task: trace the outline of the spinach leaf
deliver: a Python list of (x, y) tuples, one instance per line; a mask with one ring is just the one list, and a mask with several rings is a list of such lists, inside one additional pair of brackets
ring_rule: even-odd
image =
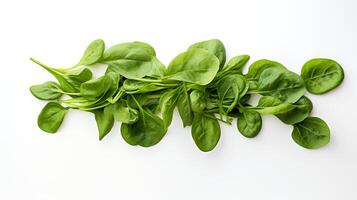
[(293, 104), (294, 108), (291, 110), (284, 113), (279, 114), (275, 115), (283, 122), (287, 124), (295, 124), (300, 122), (307, 118), (310, 114), (312, 110), (313, 106), (311, 101), (306, 96), (302, 96), (298, 101)]
[(51, 133), (56, 133), (62, 123), (63, 120), (68, 110), (68, 108), (63, 107), (59, 104), (54, 102), (49, 102), (49, 103), (45, 105), (45, 106), (40, 113), (38, 117), (38, 124), (39, 128), (46, 132)]
[(219, 68), (219, 60), (213, 55), (206, 51), (201, 49), (196, 49), (194, 48), (180, 54), (172, 60), (168, 67), (166, 71), (166, 75), (165, 77), (172, 80), (176, 80), (193, 83), (200, 85), (206, 85), (211, 82), (214, 78)]
[(312, 149), (314, 149), (322, 147), (329, 143), (330, 139), (330, 131), (328, 126), (322, 119), (315, 117), (308, 117), (303, 121), (294, 125), (294, 128), (292, 133), (292, 137), (295, 142), (299, 145), (305, 148)]
[(264, 96), (260, 98), (260, 99), (257, 106), (256, 107), (252, 107), (250, 108), (261, 114), (278, 114), (285, 113), (293, 109), (294, 107), (293, 105), (289, 103), (285, 103), (276, 98), (268, 96)]
[(231, 103), (227, 109), (227, 112), (231, 111), (235, 106), (240, 98), (245, 95), (248, 89), (248, 85), (246, 83), (246, 79), (241, 75), (237, 74), (234, 74), (226, 76), (219, 81), (217, 87), (218, 96), (222, 104), (225, 99), (233, 99), (232, 103)]
[(105, 107), (105, 110), (108, 110), (108, 112), (111, 112), (113, 116), (115, 121), (117, 121), (128, 124), (132, 124), (138, 121), (139, 113), (136, 109), (129, 107), (125, 101), (123, 100), (121, 100), (116, 103)]
[(183, 127), (189, 126), (192, 125), (193, 115), (193, 111), (192, 113), (189, 96), (186, 87), (184, 83), (180, 89), (180, 93), (178, 97), (177, 104), (178, 111), (180, 116), (183, 123)]
[(307, 90), (311, 93), (316, 94), (322, 94), (327, 92), (335, 88), (341, 84), (344, 78), (344, 72), (341, 66), (335, 61), (330, 59), (320, 58), (316, 58), (310, 60), (303, 65), (301, 72), (301, 76), (304, 81), (306, 85)]
[(249, 61), (250, 57), (249, 55), (238, 55), (240, 56), (236, 56), (230, 59), (227, 64), (226, 64), (222, 70), (223, 72), (227, 72), (234, 73), (242, 74), (242, 70), (246, 63)]
[(277, 98), (284, 102), (293, 103), (302, 97), (305, 92), (304, 82), (301, 77), (294, 73), (283, 69), (279, 67), (272, 67), (262, 70), (259, 74), (258, 79), (256, 82), (256, 88), (250, 90), (250, 93), (257, 93), (266, 96), (272, 96)]
[(48, 81), (42, 84), (36, 85), (31, 86), (30, 89), (31, 93), (37, 98), (41, 100), (54, 100), (59, 98), (62, 96), (62, 92), (59, 85), (56, 83), (52, 81)]
[(191, 108), (193, 112), (199, 113), (203, 112), (206, 107), (206, 101), (204, 92), (199, 90), (193, 90), (190, 94), (190, 102)]
[(179, 89), (173, 89), (166, 92), (160, 97), (159, 106), (162, 116), (165, 127), (168, 128), (172, 121), (173, 113), (175, 106), (176, 106), (179, 94)]
[(129, 43), (124, 43), (116, 45), (110, 48), (105, 51), (101, 60), (102, 63), (108, 64), (108, 68), (112, 68), (111, 71), (114, 71), (127, 78), (131, 78), (133, 79), (137, 78), (141, 78), (151, 73), (152, 71), (153, 65), (159, 65), (155, 57), (156, 54), (154, 49), (148, 44), (141, 42), (131, 42)]
[(123, 138), (128, 144), (133, 145), (139, 145), (145, 147), (149, 147), (154, 145), (161, 141), (166, 133), (166, 128), (162, 120), (148, 109), (140, 108), (139, 118), (137, 122), (133, 124), (122, 123), (121, 128), (121, 133)]
[(213, 115), (203, 114), (195, 114), (194, 117), (191, 131), (193, 139), (195, 142), (197, 146), (201, 151), (206, 152), (213, 150), (217, 144), (220, 138), (221, 132), (218, 121)]
[(265, 59), (261, 59), (261, 60), (256, 61), (250, 65), (249, 70), (246, 76), (247, 76), (248, 79), (253, 80), (258, 80), (262, 72), (267, 69), (272, 68), (276, 68), (281, 70), (282, 71), (286, 71), (287, 69), (281, 64), (277, 62)]
[(101, 96), (108, 91), (111, 87), (113, 83), (109, 76), (103, 76), (96, 79), (93, 79), (81, 84), (80, 89), (80, 94), (85, 97), (97, 97)]
[(97, 63), (101, 58), (103, 54), (105, 47), (104, 41), (100, 39), (97, 39), (90, 43), (86, 49), (82, 57), (76, 66), (85, 65), (91, 65)]
[(145, 93), (152, 92), (164, 89), (166, 89), (166, 87), (161, 85), (158, 85), (154, 83), (147, 82), (143, 82), (138, 80), (126, 79), (123, 84), (123, 85), (122, 89), (126, 91), (126, 93), (132, 94), (137, 93)]
[(210, 53), (216, 56), (219, 60), (220, 64), (220, 68), (222, 68), (224, 66), (226, 59), (226, 52), (225, 48), (223, 44), (220, 40), (216, 39), (212, 39), (210, 40), (202, 41), (194, 44), (189, 47), (189, 49), (202, 49), (206, 50)]
[(92, 113), (94, 113), (96, 122), (97, 124), (99, 135), (99, 140), (102, 140), (111, 130), (114, 124), (114, 120), (113, 116), (112, 111), (107, 109), (107, 107), (103, 109), (101, 109), (93, 110)]
[(262, 120), (261, 115), (257, 112), (253, 110), (243, 110), (242, 112), (238, 113), (237, 118), (237, 127), (240, 133), (244, 136), (250, 138), (252, 138), (258, 135), (262, 127)]

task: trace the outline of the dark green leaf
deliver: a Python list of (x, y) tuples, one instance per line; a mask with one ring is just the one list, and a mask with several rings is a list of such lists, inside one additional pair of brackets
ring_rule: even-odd
[(285, 113), (275, 115), (281, 120), (281, 121), (287, 124), (294, 124), (298, 123), (302, 121), (309, 116), (311, 112), (313, 107), (312, 103), (307, 97), (303, 96), (298, 101), (293, 104), (294, 108), (291, 110)]
[(159, 106), (163, 118), (163, 122), (166, 128), (168, 128), (171, 123), (175, 106), (176, 106), (179, 94), (179, 90), (178, 89), (174, 89), (166, 92), (162, 95), (160, 99)]
[(259, 113), (253, 110), (243, 110), (242, 112), (237, 115), (237, 127), (241, 134), (246, 137), (251, 138), (255, 137), (260, 132), (262, 125), (262, 121), (261, 117)]
[(301, 76), (305, 82), (307, 90), (311, 93), (316, 94), (322, 94), (327, 92), (335, 88), (340, 85), (344, 78), (344, 72), (342, 68), (336, 61), (328, 59), (322, 58), (315, 58), (317, 59), (312, 59), (305, 63), (301, 71)]
[(128, 124), (122, 123), (121, 128), (121, 132), (122, 136), (127, 143), (131, 145), (139, 145), (145, 147), (149, 147), (154, 145), (161, 141), (164, 136), (166, 132), (166, 128), (164, 125), (163, 121), (149, 110), (140, 110), (139, 118), (137, 122), (133, 124)]
[(186, 87), (183, 86), (181, 89), (177, 102), (177, 107), (184, 127), (189, 126), (192, 124), (193, 117), (193, 113), (191, 109), (190, 101), (189, 96), (187, 92)]
[(201, 151), (206, 152), (213, 150), (219, 141), (221, 132), (217, 118), (216, 120), (213, 115), (209, 115), (210, 117), (207, 116), (202, 114), (195, 114), (194, 117), (191, 130), (192, 136), (197, 146)]
[(193, 112), (199, 113), (203, 112), (206, 107), (206, 101), (204, 92), (199, 90), (193, 90), (190, 95), (190, 102), (191, 108)]
[(330, 131), (328, 126), (322, 119), (315, 117), (308, 117), (303, 121), (299, 123), (294, 125), (294, 128), (292, 133), (292, 137), (295, 142), (299, 145), (305, 148), (312, 149), (314, 149), (322, 147), (329, 143), (330, 139)]
[(261, 114), (278, 114), (285, 113), (293, 109), (294, 107), (293, 105), (289, 103), (285, 103), (276, 98), (268, 96), (264, 96), (260, 98), (260, 99), (257, 106), (252, 108), (254, 110)]
[(100, 109), (92, 111), (95, 115), (95, 119), (97, 124), (99, 135), (99, 140), (102, 140), (111, 130), (114, 124), (114, 120), (113, 116), (112, 111), (105, 108), (104, 109)]

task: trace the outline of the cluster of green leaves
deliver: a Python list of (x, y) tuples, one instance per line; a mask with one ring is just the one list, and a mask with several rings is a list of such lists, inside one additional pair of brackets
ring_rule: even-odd
[[(237, 128), (242, 135), (249, 138), (257, 136), (262, 128), (262, 119), (261, 115), (270, 114), (275, 116), (284, 123), (293, 126), (292, 138), (300, 146), (311, 149), (322, 147), (330, 141), (330, 131), (327, 125), (322, 119), (310, 116), (312, 109), (312, 102), (304, 95), (306, 90), (314, 94), (326, 93), (339, 85), (343, 79), (343, 70), (339, 64), (333, 60), (317, 58), (309, 61), (302, 67), (301, 76), (289, 70), (280, 63), (264, 59), (253, 62), (250, 66), (247, 74), (243, 74), (243, 68), (251, 58), (247, 55), (240, 55), (232, 58), (226, 62), (226, 52), (223, 43), (216, 39), (194, 43), (184, 52), (175, 57), (166, 68), (156, 56), (154, 48), (148, 44), (140, 42), (121, 43), (106, 49), (103, 40), (96, 40), (90, 43), (79, 62), (70, 68), (52, 68), (32, 58), (30, 59), (53, 75), (57, 82), (50, 81), (29, 87), (31, 92), (38, 99), (51, 101), (43, 109), (38, 118), (38, 126), (44, 131), (51, 133), (56, 133), (69, 109), (77, 109), (93, 113), (97, 124), (100, 140), (104, 138), (111, 130), (115, 122), (121, 122), (121, 135), (128, 144), (149, 147), (159, 143), (166, 133), (171, 123), (174, 110), (177, 107), (183, 126), (191, 126), (192, 139), (200, 150), (205, 152), (213, 150), (218, 143), (221, 134), (219, 122), (232, 124), (233, 118), (237, 118)], [(96, 64), (105, 64), (107, 68), (104, 75), (93, 78), (89, 67)], [(252, 105), (250, 98), (257, 94), (260, 98), (257, 105)]]

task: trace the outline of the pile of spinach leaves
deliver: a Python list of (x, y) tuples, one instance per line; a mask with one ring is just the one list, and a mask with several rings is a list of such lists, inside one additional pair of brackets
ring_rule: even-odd
[[(38, 127), (47, 133), (56, 133), (70, 108), (93, 113), (98, 128), (100, 141), (108, 134), (116, 122), (121, 122), (121, 135), (128, 144), (149, 147), (159, 143), (165, 135), (172, 121), (173, 113), (176, 107), (182, 120), (183, 127), (190, 126), (193, 140), (200, 150), (206, 152), (215, 148), (221, 136), (220, 122), (232, 124), (233, 118), (237, 118), (237, 128), (242, 135), (249, 138), (257, 136), (262, 128), (262, 115), (267, 114), (275, 115), (282, 122), (293, 126), (292, 138), (300, 146), (311, 149), (319, 148), (327, 144), (330, 139), (330, 129), (322, 119), (310, 116), (313, 106), (311, 101), (304, 95), (306, 90), (314, 94), (323, 94), (337, 87), (342, 81), (344, 77), (343, 70), (339, 64), (333, 60), (320, 58), (310, 60), (302, 67), (301, 76), (289, 70), (278, 62), (263, 59), (253, 62), (250, 66), (247, 74), (243, 74), (243, 68), (251, 58), (247, 55), (240, 55), (233, 57), (226, 62), (226, 51), (222, 42), (216, 39), (199, 42), (192, 45), (184, 52), (175, 57), (166, 68), (156, 56), (156, 52), (151, 45), (141, 42), (131, 42), (118, 44), (106, 49), (103, 40), (98, 39), (90, 43), (80, 60), (70, 68), (56, 68), (50, 67), (32, 58), (30, 59), (53, 75), (57, 81), (50, 81), (30, 87), (30, 91), (37, 99), (49, 101), (40, 113), (38, 119)], [(97, 78), (92, 76), (91, 66), (104, 63), (107, 67), (105, 73)], [(257, 105), (252, 105), (250, 100), (253, 95), (258, 95), (260, 99)]]

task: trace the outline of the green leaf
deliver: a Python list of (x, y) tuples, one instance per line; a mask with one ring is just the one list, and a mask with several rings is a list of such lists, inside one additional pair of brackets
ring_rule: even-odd
[(322, 94), (327, 92), (335, 88), (341, 84), (344, 78), (344, 72), (341, 66), (335, 61), (330, 59), (320, 58), (316, 58), (310, 60), (303, 65), (301, 72), (301, 76), (304, 81), (306, 85), (307, 90), (311, 93), (316, 94)]
[(100, 77), (99, 78), (90, 80), (84, 83), (80, 86), (80, 94), (85, 97), (97, 97), (101, 96), (107, 92), (112, 86), (113, 83), (109, 76), (105, 76), (107, 75)]
[(305, 96), (302, 96), (298, 101), (293, 104), (294, 108), (291, 110), (285, 113), (275, 115), (281, 120), (281, 121), (287, 124), (295, 124), (300, 122), (307, 118), (310, 114), (312, 110), (313, 106), (311, 101)]
[(50, 81), (48, 81), (42, 84), (36, 85), (31, 86), (30, 89), (31, 93), (37, 98), (41, 100), (54, 100), (59, 98), (63, 95), (62, 94), (60, 87), (57, 83)]
[(206, 107), (206, 101), (204, 92), (199, 90), (193, 90), (190, 94), (190, 102), (191, 108), (193, 112), (199, 113), (203, 112)]
[(114, 104), (112, 104), (106, 107), (105, 109), (110, 110), (109, 113), (110, 111), (113, 115), (115, 121), (117, 121), (128, 124), (132, 124), (138, 121), (139, 116), (139, 112), (137, 110), (130, 107), (129, 107), (125, 101), (121, 100)]
[(244, 110), (240, 113), (238, 113), (237, 118), (237, 127), (240, 133), (244, 136), (250, 138), (252, 138), (258, 135), (262, 127), (262, 119), (259, 113), (253, 110)]
[(240, 55), (232, 58), (228, 61), (227, 66), (226, 64), (222, 70), (222, 71), (227, 72), (229, 71), (232, 72), (240, 74), (242, 74), (242, 70), (246, 63), (249, 61), (250, 57), (249, 55)]
[(278, 65), (274, 67), (267, 67), (263, 70), (259, 70), (257, 77), (253, 78), (255, 83), (255, 88), (250, 88), (250, 93), (257, 93), (266, 96), (272, 96), (277, 98), (285, 102), (294, 103), (304, 95), (305, 91), (304, 83), (301, 77), (294, 73), (286, 70), (284, 68), (276, 67), (280, 65)]
[(108, 64), (109, 71), (114, 71), (127, 78), (131, 78), (133, 79), (137, 78), (141, 78), (147, 75), (152, 74), (153, 66), (157, 67), (158, 61), (155, 56), (156, 54), (154, 49), (148, 44), (141, 42), (132, 42), (128, 43), (124, 43), (116, 45), (106, 50), (103, 55), (101, 62)]
[(168, 67), (166, 71), (166, 78), (176, 80), (193, 83), (200, 85), (205, 85), (211, 82), (215, 76), (219, 68), (219, 60), (215, 56), (204, 50), (200, 49), (192, 49), (180, 54), (172, 60)]
[(276, 68), (281, 70), (282, 71), (286, 71), (287, 69), (281, 64), (277, 62), (269, 60), (263, 59), (256, 61), (250, 65), (249, 70), (247, 74), (247, 78), (249, 79), (258, 80), (262, 72), (267, 69), (272, 68)]
[(202, 41), (194, 44), (189, 47), (189, 49), (202, 49), (206, 50), (210, 53), (216, 56), (219, 60), (220, 64), (220, 68), (222, 68), (224, 66), (226, 59), (226, 52), (225, 48), (223, 44), (220, 40), (216, 39), (212, 39), (210, 40)]
[(164, 89), (166, 88), (163, 86), (159, 86), (154, 83), (147, 82), (143, 82), (138, 80), (126, 79), (123, 84), (123, 85), (122, 89), (131, 94), (138, 93), (145, 93), (152, 92)]
[(268, 96), (264, 96), (260, 98), (260, 99), (257, 106), (251, 108), (261, 114), (278, 114), (285, 113), (293, 109), (294, 107), (293, 105), (289, 103), (285, 103), (276, 98)]
[(299, 145), (305, 148), (312, 149), (316, 149), (324, 146), (329, 143), (330, 139), (330, 131), (328, 126), (322, 119), (315, 117), (308, 117), (303, 121), (299, 123), (294, 125), (294, 128), (292, 132), (292, 137), (295, 142)]
[(180, 94), (179, 94), (177, 102), (177, 106), (179, 114), (183, 123), (183, 127), (189, 126), (192, 125), (193, 115), (191, 108), (189, 96), (186, 89), (185, 84), (181, 87), (181, 89)]
[(142, 109), (140, 111), (139, 118), (137, 122), (133, 124), (128, 124), (122, 123), (121, 128), (121, 134), (123, 138), (128, 144), (133, 145), (139, 145), (145, 147), (149, 147), (159, 143), (166, 133), (166, 128), (164, 125), (163, 121), (149, 110)]
[(201, 151), (206, 152), (213, 150), (217, 144), (220, 138), (221, 132), (218, 121), (213, 115), (209, 115), (209, 117), (205, 115), (201, 114), (195, 114), (194, 117), (191, 131), (193, 139), (195, 142), (197, 146)]
[(240, 98), (244, 96), (246, 93), (248, 89), (248, 85), (246, 84), (246, 80), (242, 75), (236, 74), (231, 74), (233, 75), (228, 75), (221, 79), (217, 84), (217, 88), (218, 96), (222, 104), (224, 100), (229, 99), (233, 99), (232, 103), (231, 104), (227, 110), (227, 112), (231, 111), (238, 102)]
[(99, 140), (102, 140), (111, 130), (114, 124), (114, 119), (111, 110), (107, 110), (107, 108), (103, 108), (105, 109), (100, 109), (92, 111), (94, 113), (96, 122), (97, 124), (99, 135)]
[(173, 89), (166, 92), (160, 97), (159, 106), (162, 116), (165, 127), (168, 128), (172, 121), (173, 114), (175, 106), (176, 106), (179, 94), (179, 90), (177, 89)]
[(105, 47), (104, 41), (100, 39), (97, 39), (90, 43), (86, 49), (82, 57), (79, 62), (76, 66), (85, 65), (91, 65), (97, 63), (101, 58), (103, 54)]
[(49, 103), (45, 105), (45, 106), (40, 113), (38, 117), (38, 124), (39, 128), (46, 132), (51, 133), (56, 133), (62, 123), (63, 120), (69, 108), (65, 108), (60, 105), (60, 104), (53, 102), (49, 102)]

